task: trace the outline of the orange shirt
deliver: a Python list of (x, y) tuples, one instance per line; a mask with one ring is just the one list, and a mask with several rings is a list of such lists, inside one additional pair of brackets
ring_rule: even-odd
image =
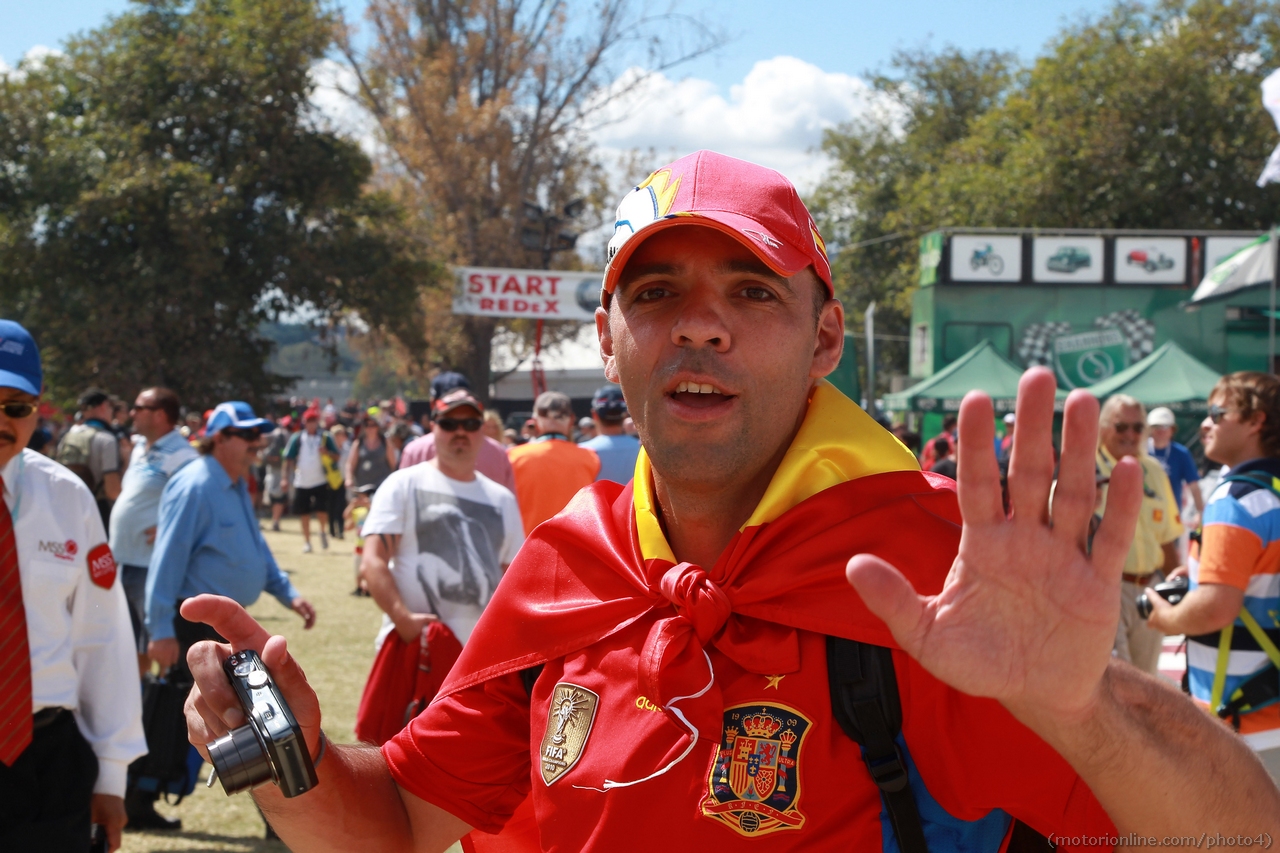
[(539, 524), (560, 512), (580, 489), (594, 482), (600, 470), (600, 460), (594, 452), (562, 439), (542, 438), (509, 449), (508, 454), (515, 476), (515, 493), (522, 517), (526, 537)]

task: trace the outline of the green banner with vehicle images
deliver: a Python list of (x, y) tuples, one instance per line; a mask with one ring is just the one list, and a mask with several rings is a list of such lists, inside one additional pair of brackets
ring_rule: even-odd
[(1125, 336), (1117, 329), (1104, 329), (1095, 331), (1059, 336), (1053, 340), (1054, 367), (1063, 388), (1070, 389), (1088, 387), (1111, 377), (1128, 366), (1127, 354), (1128, 346)]

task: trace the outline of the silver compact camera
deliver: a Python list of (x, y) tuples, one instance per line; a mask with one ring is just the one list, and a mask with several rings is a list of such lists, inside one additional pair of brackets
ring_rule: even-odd
[(245, 650), (231, 655), (224, 662), (223, 667), (243, 706), (248, 723), (207, 745), (210, 761), (228, 796), (270, 781), (277, 785), (285, 797), (295, 797), (317, 786), (318, 778), (301, 730), (284, 699), (278, 691), (267, 669), (256, 652)]

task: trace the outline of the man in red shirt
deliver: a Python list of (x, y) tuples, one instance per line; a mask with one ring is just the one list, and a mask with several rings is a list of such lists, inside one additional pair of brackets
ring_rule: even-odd
[[(436, 701), (382, 749), (327, 746), (315, 790), (288, 801), (268, 785), (254, 794), (262, 809), (295, 850), (443, 850), (474, 827), (469, 844), (507, 850), (755, 850), (800, 850), (897, 849), (880, 794), (854, 743), (833, 722), (823, 635), (891, 648), (903, 720), (898, 746), (930, 850), (999, 851), (1026, 825), (1067, 848), (1118, 845), (1117, 835), (1280, 834), (1280, 793), (1245, 747), (1181, 696), (1110, 656), (1118, 615), (1114, 604), (1140, 498), (1139, 471), (1126, 459), (1113, 470), (1106, 516), (1085, 553), (1093, 505), (1097, 401), (1078, 391), (1065, 404), (1062, 459), (1049, 522), (1055, 382), (1047, 370), (1030, 371), (1021, 383), (1008, 516), (1002, 506), (990, 399), (974, 393), (961, 406), (960, 506), (949, 480), (921, 473), (910, 454), (822, 378), (840, 359), (844, 321), (821, 240), (794, 188), (776, 172), (701, 151), (660, 170), (629, 194), (619, 208), (597, 323), (607, 378), (622, 385), (645, 447), (632, 486), (597, 482), (533, 534), (513, 563)], [(322, 746), (318, 700), (285, 647), (232, 602), (204, 596), (185, 604), (184, 617), (208, 620), (238, 648), (261, 648), (315, 755)], [(204, 745), (243, 717), (220, 666), (231, 647), (208, 644), (191, 653), (198, 687), (187, 707), (191, 740)]]
[(515, 492), (522, 516), (526, 537), (536, 527), (562, 510), (579, 490), (593, 483), (600, 470), (600, 459), (593, 451), (580, 447), (569, 439), (575, 422), (570, 397), (560, 392), (548, 391), (539, 395), (535, 402), (534, 415), (538, 435), (525, 444), (507, 450), (515, 476)]

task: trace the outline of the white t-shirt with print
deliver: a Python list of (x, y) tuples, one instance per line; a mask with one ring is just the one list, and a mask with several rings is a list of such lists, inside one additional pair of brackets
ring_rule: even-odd
[(318, 432), (314, 435), (304, 431), (298, 434), (299, 446), (293, 485), (297, 488), (315, 488), (327, 483), (326, 477), (321, 458), (321, 453), (324, 446), (324, 436)]
[[(511, 563), (523, 542), (523, 526), (515, 497), (509, 490), (477, 472), (475, 480), (467, 482), (447, 478), (434, 464), (421, 464), (393, 472), (376, 491), (361, 533), (366, 538), (380, 534), (394, 534), (402, 537), (390, 568), (405, 606), (412, 612), (435, 612), (464, 645), (501, 578), (502, 567)], [(376, 641), (377, 648), (395, 627), (386, 614)]]

